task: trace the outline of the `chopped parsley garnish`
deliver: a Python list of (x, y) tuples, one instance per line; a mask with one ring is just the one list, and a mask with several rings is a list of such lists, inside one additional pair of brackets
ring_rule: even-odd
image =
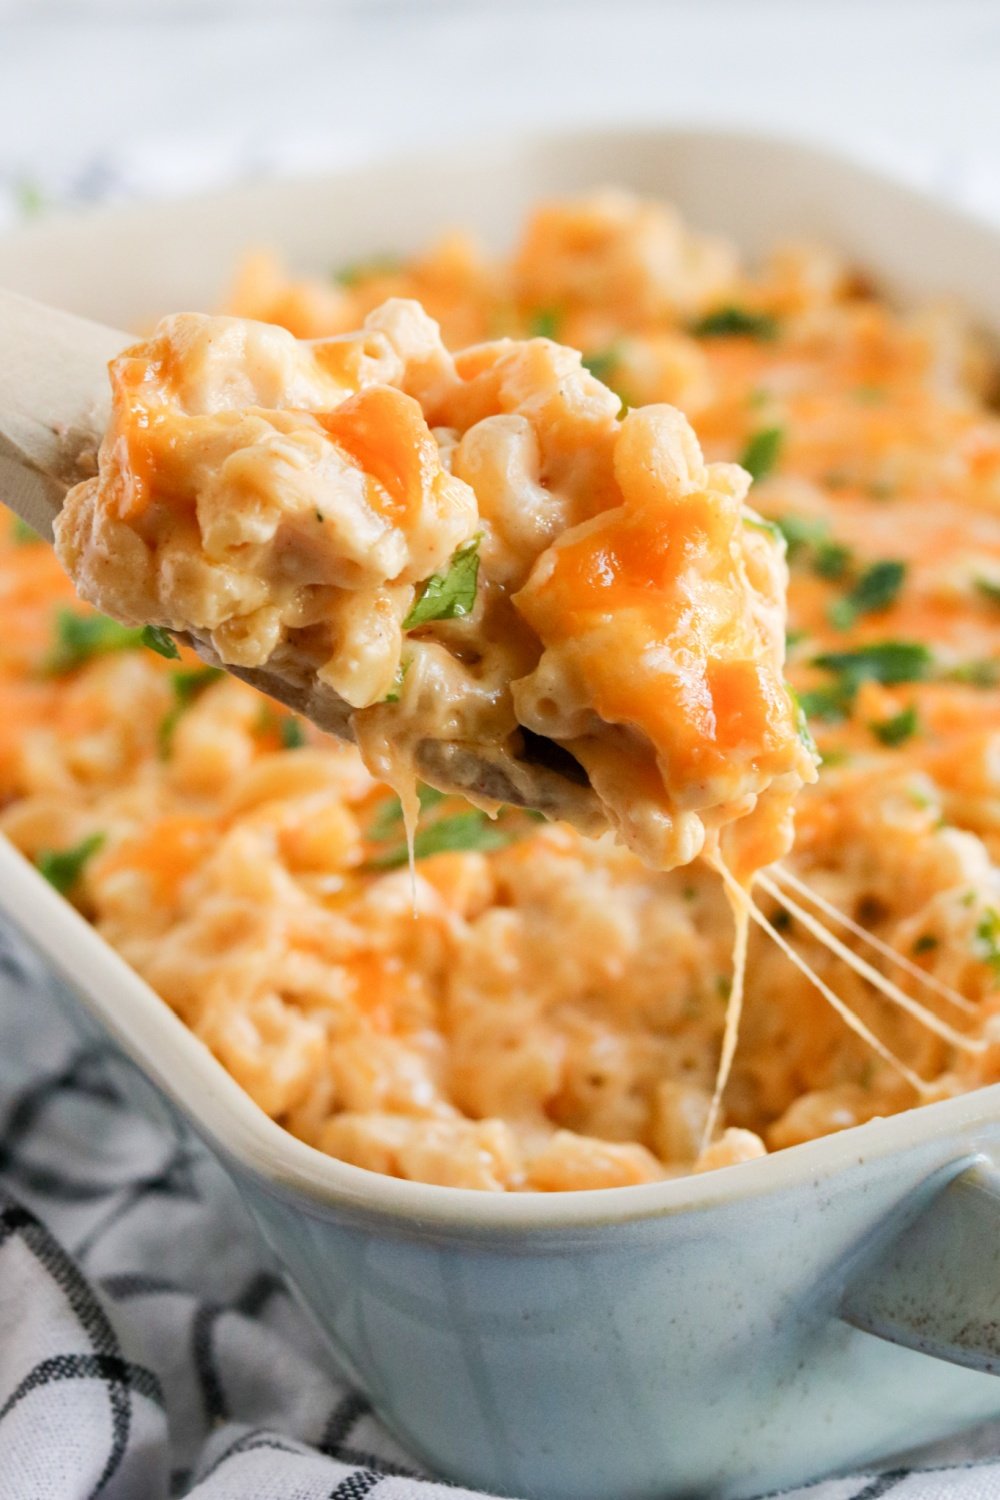
[(137, 649), (144, 644), (142, 629), (127, 627), (105, 616), (97, 614), (81, 614), (62, 606), (55, 616), (55, 643), (45, 662), (46, 670), (55, 675), (62, 675), (76, 669), (96, 656), (118, 651)]
[(400, 258), (387, 254), (381, 254), (348, 264), (334, 272), (334, 280), (346, 288), (353, 288), (363, 281), (378, 276), (398, 275), (403, 268)]
[(613, 346), (605, 350), (582, 355), (582, 362), (585, 368), (597, 379), (606, 385), (610, 385), (610, 379), (620, 362), (620, 352)]
[(302, 724), (296, 716), (289, 714), (280, 718), (278, 728), (279, 737), (282, 747), (287, 750), (294, 750), (304, 747), (307, 742), (306, 737)]
[(1000, 604), (1000, 582), (982, 576), (974, 578), (974, 586), (981, 596), (993, 603)]
[(454, 553), (446, 572), (432, 575), (420, 586), (417, 597), (401, 627), (407, 631), (431, 621), (467, 616), (472, 610), (476, 601), (479, 560), (479, 535)]
[[(488, 852), (502, 848), (514, 841), (517, 835), (493, 822), (486, 814), (475, 808), (439, 818), (416, 832), (413, 845), (414, 858), (418, 860), (445, 852)], [(407, 845), (403, 842), (369, 862), (367, 868), (371, 870), (389, 870), (406, 864), (408, 857)]]
[(764, 532), (777, 539), (783, 537), (783, 532), (777, 522), (763, 518), (744, 516), (743, 523), (747, 527)]
[(206, 666), (201, 668), (179, 670), (172, 673), (170, 679), (174, 697), (173, 705), (160, 722), (157, 733), (158, 746), (161, 757), (166, 758), (169, 754), (176, 725), (182, 715), (207, 687), (224, 676), (223, 669)]
[(552, 340), (557, 339), (561, 322), (561, 314), (558, 310), (551, 308), (543, 308), (535, 311), (528, 319), (528, 337), (546, 338)]
[(816, 719), (826, 722), (836, 722), (843, 719), (849, 712), (853, 694), (839, 685), (835, 685), (802, 691), (798, 694), (800, 706), (808, 719)]
[[(425, 784), (419, 784), (417, 789), (421, 822), (414, 838), (414, 859), (418, 860), (446, 852), (489, 852), (503, 848), (525, 836), (528, 823), (538, 821), (538, 815), (523, 809), (502, 808), (495, 820), (480, 810), (469, 808), (464, 802)], [(376, 844), (388, 843), (389, 847), (371, 858), (363, 868), (371, 872), (383, 872), (401, 867), (407, 863), (408, 851), (405, 839), (402, 835), (403, 813), (399, 798), (391, 795), (378, 805), (366, 833), (367, 839)]]
[(816, 545), (824, 540), (828, 528), (825, 520), (789, 514), (775, 518), (775, 523), (785, 538), (789, 560), (793, 559), (802, 549)]
[(928, 933), (923, 933), (914, 942), (911, 950), (914, 955), (918, 955), (935, 950), (939, 945), (939, 939), (935, 935)]
[(183, 707), (189, 706), (210, 684), (221, 679), (225, 674), (222, 668), (205, 666), (200, 668), (175, 670), (170, 676), (171, 686), (178, 704)]
[(105, 835), (99, 832), (88, 836), (72, 847), (61, 850), (43, 850), (38, 853), (35, 863), (39, 871), (60, 894), (68, 895), (77, 883), (90, 859), (100, 850), (105, 841)]
[(20, 546), (30, 545), (40, 542), (41, 539), (31, 526), (20, 517), (14, 517), (12, 532), (12, 539), (15, 545)]
[(702, 338), (735, 337), (746, 337), (765, 342), (773, 341), (778, 336), (779, 326), (777, 320), (770, 315), (731, 304), (715, 309), (693, 324), (690, 331), (694, 336)]
[(829, 684), (801, 692), (800, 702), (808, 718), (833, 722), (843, 719), (850, 713), (857, 691), (863, 681), (874, 681), (888, 685), (924, 680), (928, 676), (933, 660), (931, 651), (921, 643), (898, 641), (885, 641), (861, 647), (851, 651), (825, 653), (813, 658), (811, 664), (833, 674), (836, 679)]
[(778, 461), (784, 438), (783, 428), (777, 427), (767, 427), (759, 430), (751, 436), (738, 462), (750, 475), (753, 482), (759, 482), (772, 472)]
[(144, 646), (168, 660), (180, 660), (180, 654), (176, 641), (166, 629), (157, 626), (147, 625), (140, 629), (140, 643)]
[(791, 685), (787, 683), (785, 685), (795, 711), (796, 727), (799, 738), (811, 754), (818, 754), (817, 747), (809, 726), (806, 712), (799, 696)]
[(960, 664), (945, 674), (944, 680), (960, 684), (981, 688), (990, 688), (1000, 685), (1000, 660), (992, 659), (984, 659)]
[(1000, 915), (993, 907), (984, 909), (975, 929), (974, 940), (974, 953), (993, 969), (994, 976), (1000, 978)]
[[(367, 837), (374, 842), (380, 842), (390, 837), (394, 837), (403, 820), (402, 804), (398, 796), (391, 796), (380, 802), (367, 832)], [(435, 808), (446, 799), (446, 794), (431, 786), (421, 783), (417, 788), (419, 807), (421, 813)]]
[(864, 569), (847, 595), (831, 604), (828, 613), (829, 621), (836, 629), (849, 630), (861, 615), (885, 609), (895, 602), (906, 576), (906, 564), (896, 560), (881, 560)]
[(889, 640), (866, 645), (850, 651), (825, 653), (813, 658), (813, 664), (827, 671), (837, 674), (844, 683), (856, 689), (861, 683), (868, 680), (890, 685), (925, 680), (933, 663), (933, 654), (924, 643)]
[(386, 703), (395, 703), (399, 701), (407, 673), (411, 663), (410, 658), (406, 658), (400, 662), (394, 677), (392, 686), (390, 690), (382, 701)]
[(291, 750), (301, 748), (307, 743), (305, 732), (298, 717), (290, 713), (279, 713), (269, 704), (265, 702), (260, 709), (255, 726), (255, 732), (262, 735), (276, 735), (282, 748)]
[(896, 747), (906, 742), (917, 732), (919, 721), (915, 705), (911, 705), (895, 715), (881, 721), (870, 721), (869, 726), (870, 730), (881, 743), (888, 747)]
[(850, 547), (832, 540), (828, 537), (828, 523), (823, 519), (789, 514), (776, 518), (776, 523), (785, 537), (789, 561), (806, 560), (818, 576), (831, 581), (839, 580), (846, 575), (853, 562), (853, 553)]
[(852, 550), (848, 546), (825, 539), (816, 546), (812, 564), (814, 572), (819, 576), (829, 581), (837, 581), (843, 578), (850, 568), (853, 558)]

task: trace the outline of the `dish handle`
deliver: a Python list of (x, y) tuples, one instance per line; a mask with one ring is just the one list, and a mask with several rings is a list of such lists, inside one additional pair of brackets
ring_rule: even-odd
[(983, 1157), (951, 1180), (918, 1216), (850, 1285), (841, 1305), (840, 1316), (852, 1326), (886, 1340), (982, 1372), (1000, 1374), (1000, 1170)]

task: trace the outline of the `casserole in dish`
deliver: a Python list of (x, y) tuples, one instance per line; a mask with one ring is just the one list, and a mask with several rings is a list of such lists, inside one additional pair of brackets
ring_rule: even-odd
[[(23, 875), (11, 879), (10, 910), (33, 931), (40, 926), (76, 985), (105, 997), (94, 1003), (144, 1066), (183, 1105), (196, 1098), (195, 1121), (229, 1160), (295, 1282), (324, 1319), (349, 1367), (406, 1442), (450, 1473), (511, 1492), (568, 1495), (749, 1492), (923, 1438), (994, 1409), (992, 1382), (919, 1363), (919, 1400), (906, 1376), (906, 1359), (833, 1318), (849, 1280), (852, 1319), (945, 1348), (947, 1309), (924, 1302), (919, 1333), (882, 1288), (880, 1300), (845, 1268), (871, 1238), (886, 1238), (989, 1139), (989, 1091), (886, 1124), (794, 1153), (782, 1172), (770, 1161), (697, 1184), (659, 1184), (622, 1195), (574, 1194), (563, 1209), (540, 1199), (484, 1208), (461, 1193), (389, 1183), (325, 1162), (278, 1134), (277, 1157), (264, 1170), (258, 1147), (276, 1138), (243, 1099), (230, 1120), (231, 1083), (221, 1093), (227, 1125), (214, 1116), (201, 1049), (189, 1037), (170, 1058), (162, 1008), (69, 912), (54, 914)], [(411, 239), (431, 228), (420, 216), (482, 220), (462, 194), (489, 173), (499, 224), (518, 216), (525, 197), (607, 178), (675, 199), (687, 213), (751, 246), (790, 230), (820, 233), (909, 295), (944, 290), (865, 236), (881, 213), (906, 247), (933, 239), (961, 258), (966, 288), (982, 273), (985, 313), (990, 238), (852, 170), (774, 145), (692, 137), (565, 142), (436, 167), (425, 195), (411, 171), (301, 186), (302, 213), (283, 188), (229, 199), (226, 224), (241, 244), (266, 234), (261, 216), (316, 231), (314, 241), (284, 246), (300, 262)], [(205, 224), (194, 207), (120, 216), (105, 231), (105, 250), (136, 266), (166, 240), (183, 268), (187, 231), (193, 256), (205, 263)], [(7, 278), (24, 290), (60, 301), (57, 283), (43, 283), (46, 260), (56, 269), (60, 229), (55, 225), (27, 235)], [(202, 284), (133, 288), (145, 307), (209, 300), (214, 240)], [(124, 295), (116, 304), (79, 301), (74, 305), (120, 323), (138, 316)], [(332, 217), (350, 212), (353, 240), (340, 240), (315, 214), (325, 192)], [(768, 196), (795, 190), (796, 174), (816, 191), (823, 209)], [(288, 1212), (289, 1182), (301, 1171), (313, 1179), (299, 1213)], [(935, 1215), (960, 1213), (985, 1195), (954, 1190)], [(418, 203), (403, 235), (397, 223), (404, 180)], [(756, 174), (757, 227), (750, 218), (745, 183)], [(203, 1077), (186, 1093), (186, 1058)], [(441, 1370), (438, 1384), (419, 1377), (429, 1366)], [(910, 1282), (922, 1262), (910, 1244)], [(965, 1317), (964, 1343), (976, 1334)]]

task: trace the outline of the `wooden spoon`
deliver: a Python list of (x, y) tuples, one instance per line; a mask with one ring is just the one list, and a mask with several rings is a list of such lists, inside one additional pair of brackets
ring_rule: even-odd
[[(69, 488), (97, 472), (97, 451), (108, 420), (110, 393), (106, 365), (133, 340), (127, 334), (0, 290), (0, 498), (44, 539), (53, 540), (53, 523)], [(550, 817), (567, 820), (586, 833), (600, 833), (607, 825), (581, 765), (554, 743), (522, 730), (513, 745), (480, 745), (432, 739), (421, 740), (416, 755), (419, 772), (439, 789), (539, 810)], [(340, 739), (353, 741), (352, 709), (287, 648), (262, 669), (243, 669), (220, 661), (208, 641), (193, 634), (177, 634), (211, 665), (220, 666)]]

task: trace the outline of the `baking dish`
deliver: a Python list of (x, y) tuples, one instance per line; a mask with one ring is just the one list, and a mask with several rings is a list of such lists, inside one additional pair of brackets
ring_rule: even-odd
[[(1000, 1184), (992, 1166), (1000, 1137), (1000, 1086), (892, 1118), (715, 1174), (638, 1188), (545, 1196), (481, 1194), (388, 1179), (333, 1161), (287, 1135), (256, 1108), (188, 1030), (11, 847), (0, 844), (0, 905), (64, 977), (68, 1009), (80, 1026), (105, 1032), (135, 1064), (134, 1087), (152, 1110), (167, 1100), (225, 1163), (297, 1290), (327, 1332), (336, 1357), (405, 1445), (438, 1471), (471, 1484), (540, 1500), (624, 1500), (675, 1495), (746, 1496), (868, 1462), (1000, 1412), (1000, 1386), (988, 1373), (1000, 1356)], [(729, 234), (751, 252), (784, 235), (814, 235), (837, 244), (905, 298), (960, 292), (984, 324), (1000, 328), (1000, 236), (851, 163), (789, 143), (697, 131), (531, 138), (306, 181), (257, 186), (209, 199), (41, 223), (0, 244), (0, 283), (118, 325), (142, 323), (159, 308), (214, 305), (237, 254), (249, 244), (275, 244), (295, 265), (314, 270), (381, 249), (412, 249), (449, 222), (501, 239), (534, 197), (612, 181), (674, 199), (691, 222)]]

